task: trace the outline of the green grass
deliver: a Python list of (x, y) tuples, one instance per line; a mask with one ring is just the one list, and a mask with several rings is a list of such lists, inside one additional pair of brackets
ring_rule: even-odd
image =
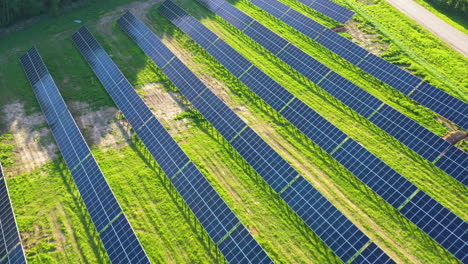
[(468, 17), (455, 11), (447, 9), (448, 8), (443, 8), (426, 0), (415, 0), (415, 2), (416, 2), (449, 24), (455, 28), (465, 33), (466, 34), (468, 34)]

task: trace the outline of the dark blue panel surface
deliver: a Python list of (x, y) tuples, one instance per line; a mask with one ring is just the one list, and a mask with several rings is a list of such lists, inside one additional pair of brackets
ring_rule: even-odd
[(359, 68), (372, 75), (383, 82), (391, 86), (402, 93), (407, 94), (413, 90), (422, 80), (408, 72), (402, 69), (397, 66), (392, 64), (381, 58), (372, 54), (370, 54), (359, 64)]
[[(0, 259), (4, 258), (10, 252), (20, 243), (20, 240), (18, 230), (15, 219), (13, 210), (7, 188), (5, 178), (1, 175), (0, 176)], [(1, 174), (1, 164), (0, 166), (0, 174)]]
[(377, 110), (380, 105), (382, 105), (382, 101), (381, 101), (375, 97), (345, 78), (334, 72), (331, 72), (324, 80), (320, 82), (319, 86), (326, 91), (346, 105), (364, 117), (368, 117)]
[(234, 7), (228, 3), (223, 0), (224, 4), (215, 4), (219, 1), (207, 0), (197, 0), (199, 2), (218, 15), (235, 27), (240, 30), (244, 29), (254, 20), (238, 9)]
[(215, 243), (219, 242), (227, 233), (239, 223), (238, 219), (213, 188), (210, 184), (193, 163), (191, 163), (180, 172), (172, 181), (173, 184), (179, 193)]
[[(310, 19), (306, 16), (292, 9), (284, 15), (280, 20), (307, 36), (314, 39), (320, 35), (327, 28), (315, 21)], [(271, 1), (277, 1), (273, 0)]]
[(394, 170), (352, 139), (348, 139), (332, 156), (333, 157), (386, 201), (396, 208), (403, 204), (418, 188), (395, 171)]
[(387, 105), (385, 105), (373, 116), (369, 120), (382, 129), (408, 147), (429, 161), (433, 161), (445, 150), (451, 145), (449, 143), (431, 132), (413, 120), (409, 118)]
[(468, 130), (468, 104), (457, 98), (425, 82), (419, 87), (418, 87), (414, 93), (410, 95), (410, 98), (425, 106), (435, 112), (439, 114), (449, 120), (452, 121), (464, 129)]
[(219, 244), (219, 248), (229, 263), (247, 263), (260, 264), (273, 263), (272, 261), (259, 245), (253, 238), (244, 226), (240, 225), (222, 242)]
[(274, 54), (276, 54), (282, 50), (288, 43), (286, 40), (267, 28), (256, 21), (250, 25), (243, 33), (248, 36)]
[(207, 89), (205, 85), (178, 59), (174, 58), (162, 71), (176, 87), (188, 100), (192, 100), (197, 97)]
[(247, 128), (236, 138), (234, 140), (231, 144), (239, 153), (271, 187), (274, 191), (279, 192), (291, 182), (299, 173), (287, 162), (258, 135), (250, 128)]
[(355, 13), (346, 8), (331, 1), (327, 0), (317, 0), (311, 5), (309, 6), (313, 9), (333, 19), (341, 23), (346, 23), (354, 14)]
[(295, 46), (289, 45), (277, 56), (289, 65), (307, 78), (314, 83), (318, 83), (325, 75), (331, 71), (330, 69), (321, 63), (310, 56), (306, 53)]
[(369, 52), (352, 42), (333, 31), (327, 28), (320, 36), (317, 40), (317, 42), (346, 60), (355, 65), (359, 63)]
[[(4, 259), (1, 262), (0, 260), (0, 264), (25, 264), (27, 263), (22, 245), (17, 245), (15, 249)], [(1, 256), (0, 259), (2, 258)]]
[(294, 99), (281, 113), (285, 118), (301, 131), (309, 138), (328, 153), (334, 150), (346, 137), (348, 136), (325, 119), (304, 103), (298, 99)]
[(277, 18), (279, 18), (280, 17), (290, 9), (289, 6), (286, 5), (278, 1), (262, 0), (250, 0), (250, 2), (267, 12), (273, 16)]
[(391, 264), (395, 263), (391, 258), (382, 251), (375, 243), (371, 243), (364, 251), (360, 253), (358, 257), (354, 259), (351, 263), (354, 264)]
[(354, 255), (369, 241), (369, 238), (363, 233), (321, 194), (304, 178), (300, 177), (287, 189), (280, 195), (286, 202), (304, 221), (335, 253), (339, 258), (345, 262), (349, 260)]
[(128, 221), (122, 213), (118, 218), (101, 233), (100, 236), (106, 249), (112, 264), (123, 264), (128, 263), (137, 264), (150, 263), (142, 247)]
[(217, 97), (214, 93), (207, 89), (201, 96), (193, 100), (192, 103), (196, 108), (217, 130), (227, 141), (231, 141), (246, 125), (222, 100)]
[(434, 164), (438, 167), (444, 171), (448, 174), (456, 179), (466, 186), (468, 186), (468, 154), (454, 146), (453, 146)]
[(253, 64), (246, 59), (230, 46), (222, 40), (219, 40), (213, 44), (211, 47), (207, 49), (208, 52), (229, 70), (234, 76), (239, 77)]
[(422, 191), (421, 191), (413, 197), (408, 204), (403, 207), (400, 212), (416, 225), (461, 261), (461, 262), (466, 263), (468, 262), (468, 223), (463, 220), (450, 211), (435, 200)]

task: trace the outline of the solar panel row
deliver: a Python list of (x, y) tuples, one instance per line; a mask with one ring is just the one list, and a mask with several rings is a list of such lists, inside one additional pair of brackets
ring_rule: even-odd
[(317, 0), (310, 5), (311, 8), (337, 21), (344, 24), (345, 23), (350, 19), (351, 19), (354, 14), (354, 12), (340, 5), (328, 0)]
[[(293, 97), (288, 91), (258, 69), (254, 65), (242, 75), (241, 80), (248, 75), (248, 82), (243, 82), (266, 102), (272, 102), (272, 107), (279, 111), (281, 109), (280, 113), (321, 147), (330, 153), (347, 138), (345, 134), (316, 113), (309, 107), (298, 99), (294, 99), (283, 109), (282, 103), (286, 103)], [(398, 209), (418, 188), (352, 139), (349, 139), (332, 154), (334, 158), (393, 206)], [(185, 25), (192, 25), (193, 27), (184, 30), (189, 36), (209, 35), (213, 33), (175, 4), (168, 1), (161, 7), (163, 15), (169, 13), (183, 15), (183, 20), (171, 16), (171, 21), (177, 26), (181, 23)], [(260, 138), (244, 143), (237, 143), (245, 133), (256, 134), (246, 130), (232, 142), (233, 147), (250, 163), (258, 162), (259, 158), (253, 154), (257, 150), (263, 150), (258, 145)], [(209, 52), (228, 69), (232, 69), (231, 65), (238, 64), (237, 60), (248, 61), (226, 44), (224, 52)], [(370, 255), (360, 258), (364, 261), (381, 255), (377, 249), (369, 249), (363, 252)], [(281, 189), (281, 182), (266, 179), (274, 189)], [(341, 76), (329, 74), (330, 78), (336, 79)], [(283, 175), (292, 175), (287, 171), (283, 171)], [(220, 39), (216, 39), (215, 43), (225, 42)], [(249, 73), (255, 69), (255, 73), (250, 77)], [(209, 42), (200, 44), (210, 46)], [(278, 164), (279, 168), (283, 168), (282, 164)], [(268, 166), (262, 163), (262, 167)]]
[[(245, 29), (244, 33), (277, 56), (293, 68), (333, 96), (363, 116), (368, 118), (384, 103), (363, 89), (333, 71), (275, 33), (257, 22), (253, 22), (250, 26)], [(378, 126), (423, 157), (432, 162), (451, 145), (441, 138), (408, 117), (400, 113), (389, 106), (385, 105), (370, 121)], [(438, 166), (450, 175), (462, 183), (468, 180), (468, 168), (463, 168), (452, 159), (447, 159), (445, 166)], [(330, 48), (336, 48), (344, 41), (344, 45), (350, 45), (347, 40), (336, 34), (324, 32), (322, 36), (333, 37), (333, 41), (330, 41)], [(356, 52), (343, 54), (349, 60), (360, 61), (368, 52), (357, 45)], [(281, 3), (256, 1), (255, 3), (262, 3), (262, 8), (284, 6), (284, 11), (288, 7)], [(241, 61), (247, 61), (239, 55), (234, 54), (231, 58), (235, 61), (229, 64), (234, 65)], [(228, 12), (239, 11), (234, 7), (226, 2), (222, 8)], [(221, 16), (229, 22), (238, 18), (231, 16)], [(226, 59), (222, 56), (217, 56), (218, 61), (226, 65)], [(188, 35), (204, 35), (200, 33), (194, 33), (195, 29), (191, 29)], [(198, 0), (207, 6), (210, 0)], [(311, 34), (315, 35), (316, 30), (310, 30)], [(220, 45), (221, 41), (215, 41), (216, 45)], [(459, 168), (451, 171), (449, 167)], [(468, 154), (460, 153), (466, 158)], [(316, 22), (303, 17), (310, 22)], [(228, 48), (224, 47), (224, 54)], [(390, 120), (387, 115), (393, 116)], [(235, 72), (236, 77), (240, 73)], [(409, 77), (414, 76), (409, 73)]]
[[(273, 10), (284, 10), (287, 6), (276, 0), (252, 0), (251, 2), (305, 35), (315, 40), (320, 44), (385, 83), (391, 86), (397, 90), (407, 95), (414, 100), (458, 125), (464, 129), (468, 129), (468, 104), (457, 98), (423, 81), (414, 75), (391, 63), (379, 57), (372, 54), (352, 41), (347, 39), (330, 29), (324, 29), (318, 32), (316, 30), (322, 26), (319, 23), (296, 11), (291, 9), (284, 15), (280, 15), (278, 11)], [(211, 0), (198, 0), (203, 3), (209, 2)], [(288, 18), (288, 15), (293, 15), (295, 19)], [(219, 14), (222, 17), (229, 21), (227, 16), (226, 18)], [(329, 1), (327, 0), (318, 0), (321, 1)]]
[(392, 261), (376, 244), (372, 243), (363, 251), (359, 254), (360, 255), (351, 262), (354, 264), (382, 264), (393, 263), (393, 259)]
[[(49, 125), (61, 151), (91, 218), (98, 232), (105, 232), (110, 228), (114, 228), (120, 230), (112, 238), (112, 242), (108, 242), (102, 233), (101, 238), (110, 258), (113, 263), (149, 263), (149, 260), (126, 218), (122, 216), (122, 210), (104, 177), (71, 115), (43, 61), (36, 48), (33, 48), (21, 57), (21, 61)], [(112, 222), (119, 216), (124, 218), (120, 221)], [(126, 241), (133, 241), (128, 245)], [(115, 251), (120, 254), (111, 254)], [(110, 225), (108, 229), (105, 228)]]
[[(135, 131), (165, 173), (171, 179), (172, 183), (213, 241), (217, 243), (235, 227), (240, 224), (238, 219), (206, 179), (172, 138), (167, 131), (153, 115), (127, 80), (119, 78), (115, 79), (116, 75), (111, 73), (120, 71), (104, 50), (86, 28), (81, 28), (74, 36), (75, 43), (100, 80), (110, 80), (102, 83), (130, 123), (140, 125), (141, 117), (132, 113), (149, 112), (151, 117)], [(142, 23), (127, 12), (118, 22), (122, 29), (147, 49), (158, 43), (151, 42), (153, 36), (148, 36), (146, 27), (142, 27)], [(163, 70), (178, 74), (184, 74), (182, 67), (175, 62), (169, 54), (161, 50), (155, 50), (152, 56), (163, 61), (164, 65), (171, 61)], [(269, 262), (269, 257), (248, 232), (241, 239), (257, 245), (255, 257), (262, 256), (262, 261)], [(116, 227), (107, 232), (108, 243), (115, 244), (113, 240), (114, 234), (120, 232), (120, 228)], [(232, 254), (240, 254), (245, 257), (242, 261), (253, 262), (247, 258), (251, 252), (240, 252), (236, 251)], [(132, 245), (134, 241), (124, 241), (124, 245)], [(176, 75), (172, 75), (182, 82), (187, 81)], [(144, 34), (149, 37), (145, 40), (141, 39)], [(239, 247), (238, 251), (247, 249)], [(122, 252), (112, 252), (117, 255)], [(170, 65), (179, 65), (174, 68)], [(100, 71), (101, 67), (106, 71)]]
[[(266, 143), (251, 129), (247, 127), (248, 128), (237, 129), (238, 133), (231, 142), (231, 146), (239, 152), (244, 158), (269, 185), (277, 192), (283, 189), (300, 174)], [(310, 202), (304, 205), (307, 210), (314, 211), (323, 218), (319, 221), (327, 231), (320, 233), (324, 239), (327, 238), (327, 242), (335, 247), (339, 256), (347, 260), (362, 247), (361, 240), (355, 240), (356, 235), (367, 242), (370, 240), (346, 218), (343, 214), (330, 204), (326, 211), (316, 210), (314, 206), (320, 208), (320, 204), (315, 204)], [(217, 97), (207, 88), (206, 88), (201, 96), (192, 101), (193, 104), (216, 129), (223, 131), (225, 128), (222, 120), (233, 120), (237, 115), (233, 112)], [(343, 221), (355, 229), (353, 236), (342, 237), (337, 243), (346, 242), (341, 246), (336, 245), (329, 238), (328, 234), (336, 234), (341, 226)], [(197, 86), (199, 81), (179, 82), (181, 86), (177, 86), (182, 94), (192, 86)], [(161, 12), (168, 12), (178, 6), (167, 0), (160, 8)], [(182, 25), (186, 26), (192, 23), (192, 21), (183, 21), (188, 18), (184, 15), (179, 17), (175, 20)], [(327, 200), (309, 184), (306, 188), (309, 192), (315, 193), (325, 201)], [(228, 110), (221, 115), (214, 112), (221, 105)], [(340, 218), (341, 222), (331, 221), (326, 221), (330, 214)], [(297, 196), (301, 199), (308, 199), (307, 193), (301, 193)], [(197, 100), (205, 100), (202, 108), (198, 108)], [(228, 142), (232, 134), (228, 134)], [(191, 75), (185, 77), (191, 79)], [(173, 12), (172, 16), (178, 13)], [(165, 50), (159, 51), (166, 52)]]
[(22, 245), (20, 239), (19, 233), (13, 209), (8, 191), (6, 180), (3, 174), (3, 169), (0, 163), (0, 264), (15, 264), (26, 263), (26, 261)]

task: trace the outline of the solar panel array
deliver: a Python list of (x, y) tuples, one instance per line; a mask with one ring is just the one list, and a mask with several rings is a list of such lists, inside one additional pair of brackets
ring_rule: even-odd
[(22, 246), (20, 237), (13, 209), (8, 191), (6, 180), (3, 173), (3, 169), (0, 163), (0, 264), (15, 264), (26, 263), (24, 251)]
[[(468, 129), (468, 104), (457, 98), (423, 81), (414, 75), (387, 61), (377, 56), (370, 53), (359, 45), (331, 30), (324, 27), (317, 22), (298, 12), (292, 9), (287, 9), (286, 5), (276, 0), (251, 0), (251, 2), (305, 35), (317, 41), (317, 42), (376, 78), (408, 96), (414, 100), (458, 125), (464, 129)], [(283, 13), (278, 11), (270, 12), (273, 9), (285, 11)], [(212, 0), (200, 0), (200, 2), (208, 2)], [(296, 19), (289, 19), (291, 15)], [(226, 10), (226, 6), (222, 7)]]
[[(229, 262), (271, 263), (271, 260), (250, 234), (241, 230), (245, 229), (238, 219), (203, 175), (191, 161), (161, 124), (154, 116), (109, 56), (86, 28), (82, 27), (72, 38), (78, 48), (116, 104), (125, 116), (161, 168), (170, 179), (173, 185), (211, 238), (216, 243), (224, 243), (223, 239), (230, 231), (242, 233), (234, 237), (230, 234), (227, 239), (238, 246), (227, 250), (220, 246), (221, 251)], [(139, 38), (142, 31), (141, 26), (131, 14), (126, 14), (117, 22), (127, 32), (131, 32), (132, 38), (137, 37), (140, 45), (146, 45), (150, 47), (158, 43), (154, 42), (154, 35), (144, 39)], [(184, 74), (182, 66), (173, 61), (165, 69), (174, 73), (173, 78), (177, 78), (177, 74)], [(165, 64), (171, 61), (170, 53), (158, 53), (151, 53), (152, 57)]]
[(307, 6), (308, 6), (317, 11), (337, 21), (344, 24), (356, 13), (336, 3), (329, 0), (297, 0), (300, 2)]
[[(191, 96), (198, 94), (191, 102), (194, 106), (231, 144), (269, 185), (274, 191), (279, 192), (287, 187), (294, 181), (293, 185), (298, 187), (288, 187), (284, 193), (294, 192), (294, 197), (289, 197), (288, 200), (292, 206), (300, 201), (306, 201), (301, 208), (295, 208), (300, 217), (308, 220), (307, 224), (317, 230), (325, 230), (318, 235), (324, 240), (332, 245), (339, 257), (346, 261), (359, 251), (370, 240), (357, 227), (330, 203), (289, 164), (251, 129), (244, 123), (243, 127), (238, 125), (226, 127), (226, 125), (237, 124), (229, 120), (236, 120), (240, 118), (231, 110), (215, 95), (192, 73), (188, 70), (177, 68), (184, 74), (176, 75), (173, 71), (164, 61), (161, 56), (154, 56), (154, 61), (177, 87), (183, 95), (187, 94)], [(132, 29), (120, 20), (119, 22), (124, 30), (132, 37), (147, 54), (167, 54), (171, 52), (160, 41), (154, 42), (149, 45), (143, 44), (150, 35), (154, 35), (147, 27), (143, 30), (143, 23), (127, 13), (123, 18), (127, 21), (132, 21), (130, 25), (136, 24)], [(186, 23), (184, 15), (176, 17), (169, 9), (175, 6), (172, 2), (166, 1), (160, 8), (161, 12), (168, 12), (173, 14), (172, 18), (181, 23)], [(312, 211), (316, 213), (317, 218), (312, 221), (308, 219), (303, 210)], [(201, 43), (211, 38), (209, 34), (205, 36), (199, 36)], [(173, 57), (169, 64), (182, 64), (177, 58)], [(320, 199), (321, 204), (313, 202), (313, 198), (309, 199), (311, 194)], [(338, 217), (340, 221), (334, 221), (334, 217)], [(333, 238), (339, 238), (336, 242), (332, 242)], [(233, 138), (231, 131), (236, 131)], [(228, 245), (222, 249), (229, 250)], [(201, 85), (205, 89), (199, 89)]]
[[(223, 10), (223, 13), (216, 13), (229, 22), (244, 19), (248, 27), (237, 27), (243, 32), (314, 83), (364, 117), (368, 118), (375, 114), (369, 120), (432, 163), (452, 145), (416, 122), (387, 105), (366, 91), (335, 72), (261, 24), (244, 14), (242, 17), (234, 17), (240, 11), (226, 2), (222, 4), (217, 4), (219, 10)], [(444, 166), (439, 166), (439, 163), (434, 164), (464, 184), (468, 186), (468, 168), (462, 166), (453, 159), (446, 159)], [(261, 1), (255, 1), (256, 4), (262, 3), (261, 7), (270, 12), (274, 10), (288, 10), (287, 6), (281, 3)], [(312, 20), (307, 20), (319, 26), (316, 31), (314, 26), (297, 21), (313, 29), (309, 30), (316, 36), (326, 28)], [(367, 54), (357, 52), (345, 54), (348, 60), (354, 60), (358, 61)], [(230, 70), (237, 77), (242, 73), (239, 68), (234, 71), (231, 66)], [(197, 0), (208, 7), (212, 0)], [(206, 47), (206, 43), (199, 42), (195, 33), (191, 33), (195, 40)], [(236, 63), (247, 64), (247, 60), (236, 59)], [(217, 41), (213, 45), (227, 46), (223, 42)], [(460, 152), (464, 160), (468, 158), (468, 153)], [(220, 62), (223, 63), (224, 58), (219, 58)], [(211, 47), (206, 50), (211, 53)], [(223, 47), (223, 53), (227, 52)], [(221, 0), (215, 1), (221, 3)], [(286, 14), (295, 14), (291, 12)], [(295, 16), (303, 16), (299, 14)]]
[[(240, 80), (261, 98), (287, 119), (313, 141), (328, 153), (385, 200), (397, 209), (402, 205), (416, 192), (418, 188), (379, 159), (322, 117), (276, 82), (253, 65), (245, 58), (204, 26), (198, 21), (172, 2), (167, 1), (159, 8), (160, 12), (168, 18), (177, 26), (195, 40), (226, 68), (237, 77), (241, 76)], [(263, 148), (259, 147), (261, 139), (251, 130), (245, 131), (230, 144), (250, 163), (258, 163), (260, 159), (255, 151), (262, 152)], [(294, 172), (286, 170), (284, 164), (276, 163), (279, 168), (274, 171), (280, 171), (282, 175), (289, 175), (293, 178)], [(308, 202), (301, 201), (295, 211), (306, 212), (301, 216), (305, 221), (311, 214), (300, 207)], [(275, 190), (281, 189), (281, 181), (273, 181), (266, 179)], [(379, 255), (375, 250), (367, 250), (369, 259)], [(242, 136), (248, 134), (255, 139), (248, 141), (242, 142)], [(243, 73), (237, 71), (239, 65), (249, 65)], [(223, 46), (222, 50), (209, 50), (215, 46)], [(433, 204), (443, 208), (439, 203), (429, 197)], [(330, 74), (329, 77), (336, 79), (341, 76)], [(427, 233), (436, 239), (438, 233)], [(464, 239), (461, 235), (456, 241), (462, 242)], [(268, 164), (262, 164), (260, 168), (265, 168)], [(453, 254), (455, 249), (448, 248)], [(274, 179), (281, 179), (275, 175)], [(207, 39), (213, 40), (212, 44)], [(299, 201), (296, 197), (293, 201)], [(318, 234), (321, 238), (324, 234)]]
[(91, 218), (98, 232), (112, 263), (151, 263), (131, 227), (99, 167), (91, 153), (89, 148), (74, 121), (54, 82), (36, 48), (32, 48), (20, 59), (29, 80), (31, 84), (54, 137), (64, 158)]

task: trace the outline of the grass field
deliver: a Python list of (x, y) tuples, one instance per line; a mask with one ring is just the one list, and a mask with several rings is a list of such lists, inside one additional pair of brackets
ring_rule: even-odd
[[(5, 110), (13, 102), (22, 102), (28, 114), (39, 111), (37, 102), (18, 61), (19, 57), (33, 45), (37, 46), (67, 103), (78, 101), (89, 103), (91, 113), (114, 104), (70, 40), (71, 34), (81, 26), (71, 21), (79, 18), (90, 29), (169, 131), (218, 192), (276, 263), (341, 263), (332, 252), (261, 179), (201, 116), (180, 96), (172, 96), (176, 90), (157, 68), (115, 24), (116, 19), (127, 9), (140, 13), (165, 44), (261, 136), (297, 169), (338, 208), (393, 258), (401, 263), (457, 263), (456, 259), (379, 197), (262, 102), (203, 50), (157, 12), (154, 1), (111, 0), (68, 12), (62, 16), (45, 20), (21, 31), (0, 37), (0, 108)], [(205, 263), (222, 262), (219, 252), (137, 138), (132, 137), (114, 144), (93, 146), (94, 155), (150, 258), (155, 263)], [(63, 160), (51, 161), (31, 172), (21, 173), (15, 163), (15, 156), (26, 152), (14, 144), (15, 135), (3, 121), (0, 127), (0, 159), (5, 166), (11, 195), (21, 234), (30, 263), (108, 263), (108, 259)], [(339, 102), (330, 97), (314, 84), (307, 82), (296, 72), (194, 1), (179, 0), (179, 4), (295, 95), (459, 216), (468, 221), (466, 188)], [(232, 1), (237, 6), (331, 68), (441, 136), (450, 131), (433, 113), (371, 77), (245, 1)], [(466, 81), (462, 77), (463, 72), (452, 75), (452, 68), (467, 62), (423, 30), (419, 33), (444, 57), (455, 57), (454, 62), (446, 64), (434, 60), (436, 54), (425, 54), (424, 47), (415, 47), (385, 25), (396, 23), (404, 29), (417, 27), (405, 19), (389, 21), (359, 14), (361, 23), (376, 27), (392, 48), (385, 56), (393, 61), (409, 63), (417, 73), (462, 99)], [(169, 117), (152, 101), (155, 95), (169, 98), (179, 105), (177, 117)], [(334, 22), (292, 0), (282, 1), (331, 27), (337, 26)], [(128, 127), (120, 127), (120, 131), (103, 132), (102, 138), (114, 133), (130, 134)], [(85, 114), (71, 111), (76, 118)], [(156, 84), (149, 90), (145, 88), (148, 83)], [(339, 0), (351, 5), (355, 0)], [(110, 123), (122, 118), (117, 115)]]

